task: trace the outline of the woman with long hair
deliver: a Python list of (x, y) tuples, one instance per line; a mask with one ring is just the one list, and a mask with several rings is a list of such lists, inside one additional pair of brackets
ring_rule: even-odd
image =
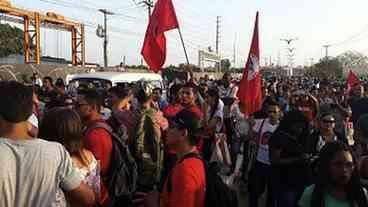
[(221, 131), (223, 127), (223, 112), (224, 104), (220, 98), (218, 89), (216, 88), (210, 88), (207, 92), (205, 100), (204, 109), (205, 116), (204, 120), (206, 128), (209, 130), (214, 133), (218, 132), (222, 132)]
[[(83, 145), (82, 125), (81, 120), (77, 112), (71, 109), (65, 108), (56, 108), (48, 111), (45, 115), (42, 121), (39, 133), (40, 138), (45, 139), (49, 141), (54, 141), (63, 144), (71, 156), (73, 164), (88, 185), (90, 185), (95, 192), (96, 198), (99, 196), (100, 188), (100, 172), (98, 163), (91, 151), (87, 150)], [(70, 201), (71, 206), (78, 206), (80, 205), (72, 202), (74, 201)]]
[(203, 125), (206, 130), (207, 135), (208, 139), (204, 139), (203, 153), (205, 159), (209, 160), (212, 153), (213, 144), (216, 133), (218, 133), (222, 132), (223, 126), (223, 112), (224, 104), (220, 98), (219, 96), (219, 92), (217, 88), (210, 88), (207, 92), (205, 100), (205, 102), (203, 105), (204, 118), (203, 119)]
[(367, 193), (366, 189), (363, 188), (361, 184), (357, 162), (350, 148), (345, 144), (341, 142), (332, 142), (325, 145), (320, 154), (317, 169), (317, 176), (315, 184), (305, 189), (299, 204), (302, 207), (364, 207), (368, 206)]

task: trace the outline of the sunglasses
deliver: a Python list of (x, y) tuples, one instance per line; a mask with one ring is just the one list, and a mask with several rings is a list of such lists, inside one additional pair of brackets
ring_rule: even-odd
[(268, 111), (268, 113), (275, 113), (275, 114), (279, 112), (277, 111)]

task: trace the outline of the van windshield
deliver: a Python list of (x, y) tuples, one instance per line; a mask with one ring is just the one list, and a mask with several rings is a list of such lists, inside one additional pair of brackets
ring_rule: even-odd
[[(110, 88), (113, 84), (112, 82), (104, 79), (92, 78), (75, 78), (77, 79), (73, 79), (70, 83), (75, 84), (79, 87), (79, 86), (91, 88), (104, 88), (102, 89)], [(162, 85), (161, 81), (157, 80), (146, 80), (155, 88), (159, 88), (163, 89), (163, 85)], [(117, 82), (116, 85), (119, 86), (126, 86), (127, 83), (130, 84), (136, 82), (129, 82), (131, 83), (126, 82)]]
[(70, 82), (73, 84), (76, 84), (78, 88), (79, 87), (98, 88), (109, 88), (112, 86), (112, 82), (104, 79), (92, 78), (76, 78), (78, 79), (74, 79)]

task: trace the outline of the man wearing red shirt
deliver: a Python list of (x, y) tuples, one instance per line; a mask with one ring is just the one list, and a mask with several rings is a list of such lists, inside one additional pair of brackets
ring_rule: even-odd
[[(173, 103), (164, 109), (164, 115), (169, 119), (175, 117), (177, 113), (184, 109), (186, 109), (194, 114), (199, 121), (203, 119), (203, 114), (200, 108), (196, 104), (196, 96), (197, 90), (193, 84), (189, 84), (182, 86), (178, 85), (174, 85), (170, 90), (172, 96), (174, 95), (173, 99)], [(163, 177), (166, 177), (175, 163), (177, 159), (176, 152), (171, 146), (166, 146), (166, 151), (164, 165), (164, 170)], [(200, 138), (197, 143), (198, 148), (200, 151), (203, 142)]]
[(187, 109), (195, 114), (196, 118), (201, 120), (203, 117), (203, 113), (200, 108), (200, 107), (197, 106), (195, 101), (196, 101), (198, 90), (196, 87), (190, 84), (188, 84), (183, 87), (182, 87), (180, 91), (182, 107), (183, 105), (184, 109)]
[(188, 110), (183, 110), (177, 114), (171, 122), (167, 134), (166, 145), (172, 147), (177, 152), (178, 160), (165, 181), (163, 189), (160, 195), (156, 192), (152, 192), (145, 196), (144, 200), (145, 206), (158, 207), (204, 207), (205, 201), (206, 184), (205, 167), (203, 161), (197, 158), (192, 157), (184, 159), (183, 158), (191, 153), (199, 153), (196, 147), (197, 141), (197, 135), (199, 131), (199, 121), (194, 113)]
[[(75, 106), (80, 116), (85, 127), (86, 126), (84, 143), (86, 148), (90, 150), (94, 154), (95, 158), (99, 161), (101, 169), (101, 177), (103, 178), (107, 176), (108, 171), (110, 167), (110, 163), (112, 151), (112, 139), (109, 133), (103, 128), (95, 128), (94, 125), (99, 122), (106, 123), (102, 118), (100, 112), (102, 104), (102, 100), (97, 92), (93, 90), (89, 90), (80, 92)], [(109, 199), (108, 192), (104, 183), (101, 181), (101, 194), (100, 198), (99, 203), (104, 206), (107, 204)]]
[(177, 85), (173, 85), (170, 89), (170, 104), (165, 108), (162, 111), (165, 117), (169, 119), (173, 117), (184, 108), (182, 107), (181, 102), (181, 94), (179, 93), (182, 87), (182, 85), (176, 84)]

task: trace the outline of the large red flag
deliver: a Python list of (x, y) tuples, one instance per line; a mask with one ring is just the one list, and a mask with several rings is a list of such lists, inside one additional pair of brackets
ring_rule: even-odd
[(164, 32), (174, 29), (179, 27), (174, 7), (171, 0), (158, 0), (155, 6), (152, 14), (149, 20), (149, 23), (147, 28), (143, 46), (141, 52), (142, 55), (149, 66), (151, 70), (157, 73), (161, 68), (165, 62), (166, 58), (166, 40)]
[(359, 79), (352, 70), (350, 70), (347, 80), (347, 94), (349, 94), (352, 89), (354, 85), (359, 84), (360, 84), (360, 80)]
[(248, 116), (260, 110), (262, 105), (262, 97), (261, 78), (259, 62), (260, 53), (259, 50), (259, 42), (258, 19), (258, 11), (256, 17), (253, 35), (251, 46), (248, 58), (243, 74), (240, 84), (239, 90), (237, 95), (240, 101), (245, 104), (245, 115)]

